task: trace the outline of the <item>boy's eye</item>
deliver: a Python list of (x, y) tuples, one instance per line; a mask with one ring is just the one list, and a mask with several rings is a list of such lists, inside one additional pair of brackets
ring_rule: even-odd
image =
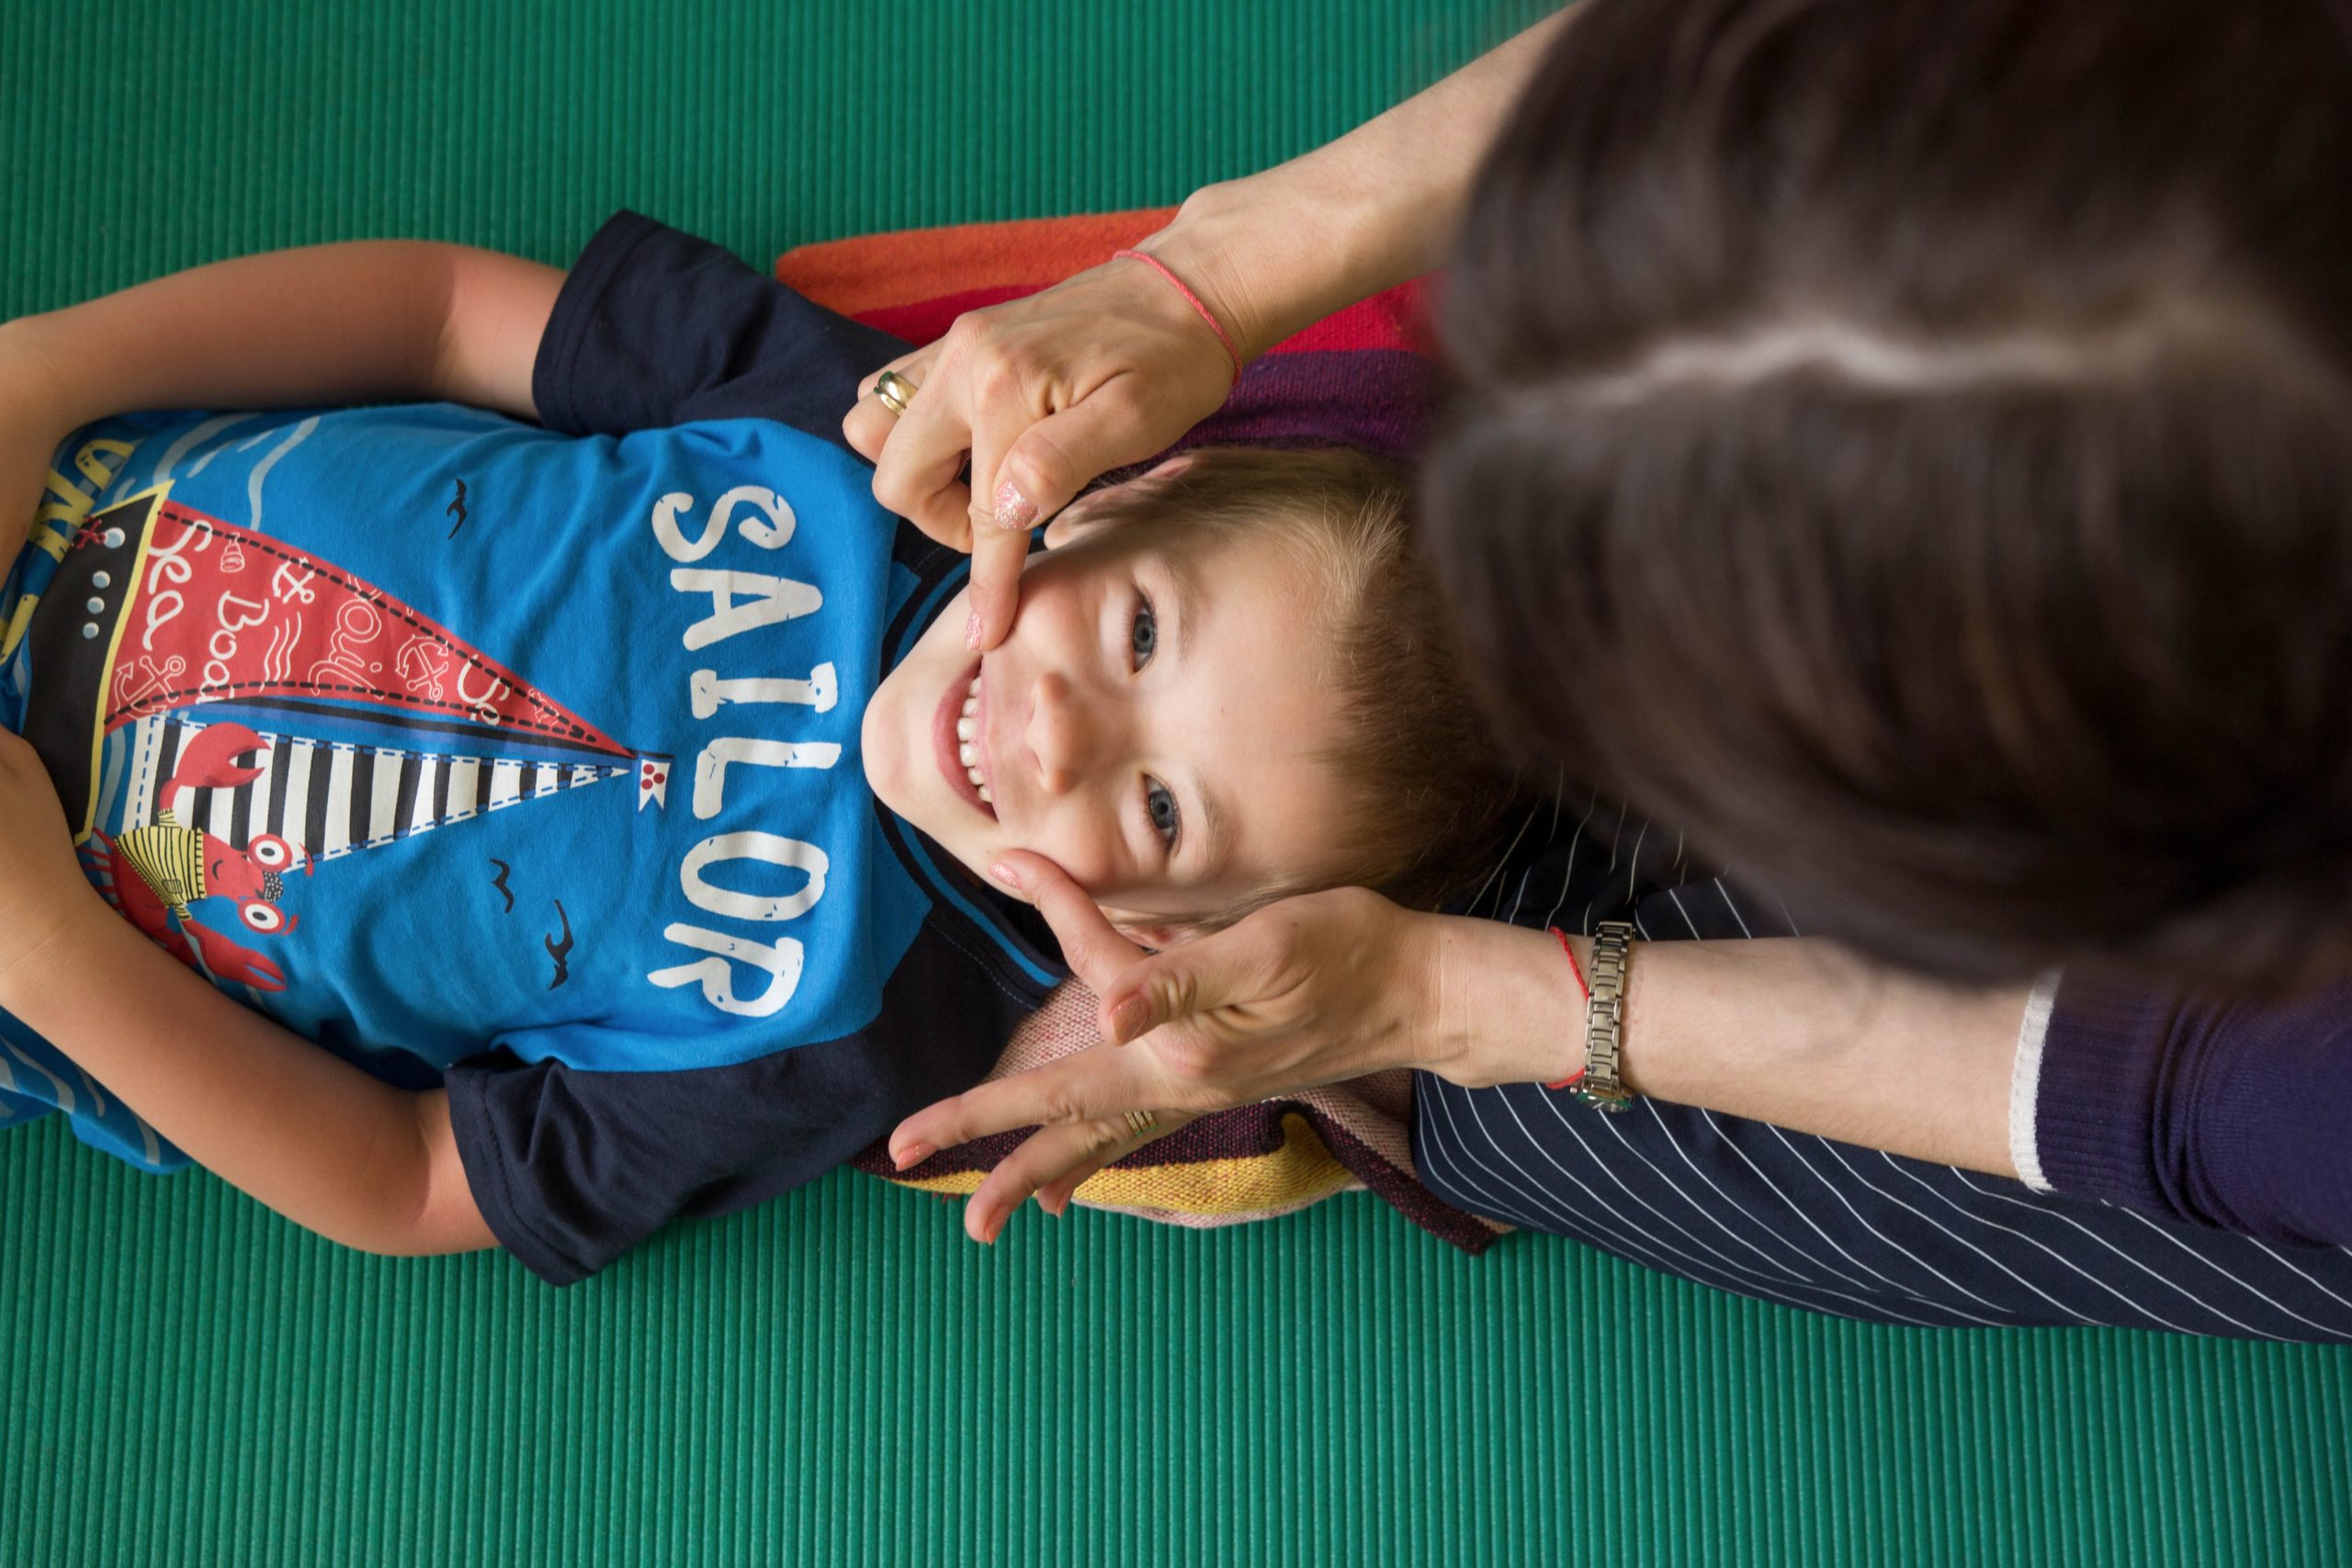
[(1148, 664), (1156, 649), (1157, 635), (1155, 614), (1148, 599), (1139, 596), (1131, 627), (1131, 647), (1132, 667), (1138, 671)]
[(1148, 815), (1155, 829), (1171, 850), (1177, 839), (1179, 823), (1177, 807), (1171, 793), (1157, 781), (1147, 777), (1145, 781), (1145, 802)]

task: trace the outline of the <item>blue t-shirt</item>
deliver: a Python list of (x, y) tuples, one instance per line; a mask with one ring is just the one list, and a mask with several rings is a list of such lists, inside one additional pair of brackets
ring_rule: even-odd
[[(534, 1270), (559, 1281), (587, 1274), (678, 1213), (720, 1212), (775, 1194), (841, 1161), (920, 1104), (970, 1085), (1060, 974), (989, 893), (875, 801), (862, 775), (859, 721), (878, 681), (954, 590), (960, 563), (879, 510), (838, 427), (860, 376), (902, 346), (824, 311), (703, 243), (625, 214), (591, 242), (560, 295), (534, 374), (543, 428), (446, 404), (300, 413), (141, 415), (101, 423), (70, 442), (36, 535), (0, 599), (0, 716), (35, 743), (59, 788), (91, 876), (129, 919), (243, 1000), (396, 1083), (446, 1082), (470, 1186), (494, 1233)], [(93, 1087), (70, 1110), (85, 1137), (148, 1165), (169, 1163), (153, 1135)], [(32, 1077), (72, 1078), (17, 1026), (17, 1100), (65, 1105)]]

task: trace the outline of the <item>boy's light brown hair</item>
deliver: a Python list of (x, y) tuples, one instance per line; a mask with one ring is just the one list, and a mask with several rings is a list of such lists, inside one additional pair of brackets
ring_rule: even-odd
[(1410, 522), (1411, 483), (1399, 466), (1355, 449), (1279, 450), (1201, 448), (1173, 475), (1102, 495), (1101, 514), (1139, 526), (1141, 536), (1178, 549), (1242, 537), (1274, 542), (1303, 556), (1319, 592), (1298, 611), (1330, 657), (1342, 739), (1320, 759), (1334, 769), (1344, 793), (1339, 863), (1264, 889), (1203, 924), (1223, 925), (1281, 897), (1326, 886), (1369, 886), (1407, 907), (1430, 910), (1471, 889), (1493, 870), (1516, 787), (1461, 660), (1452, 618), (1432, 575), (1417, 558)]

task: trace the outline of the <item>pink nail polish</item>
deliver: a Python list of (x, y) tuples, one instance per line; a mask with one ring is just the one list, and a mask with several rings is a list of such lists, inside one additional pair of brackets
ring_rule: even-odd
[(992, 496), (994, 523), (999, 527), (1009, 530), (1026, 530), (1035, 524), (1037, 514), (1037, 506), (1026, 499), (1009, 479), (1000, 482)]
[(990, 865), (990, 875), (1012, 890), (1018, 891), (1022, 886), (1021, 878), (1016, 869), (1009, 863), (1001, 862)]
[(931, 1157), (935, 1151), (932, 1145), (919, 1143), (909, 1147), (894, 1157), (897, 1170), (903, 1171), (920, 1164)]
[(967, 650), (978, 651), (982, 632), (982, 619), (978, 610), (973, 610), (968, 617), (965, 640)]

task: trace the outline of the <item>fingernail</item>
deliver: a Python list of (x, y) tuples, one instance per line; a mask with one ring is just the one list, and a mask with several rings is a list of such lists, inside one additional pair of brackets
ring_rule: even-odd
[(977, 651), (979, 648), (983, 630), (982, 619), (978, 611), (975, 608), (968, 616), (965, 638), (967, 650)]
[(990, 875), (1011, 890), (1019, 891), (1023, 885), (1018, 871), (1009, 863), (999, 862), (989, 867)]
[(902, 1172), (928, 1159), (935, 1151), (931, 1145), (919, 1143), (908, 1147), (894, 1156), (896, 1168)]
[(1148, 1014), (1148, 1006), (1142, 998), (1133, 998), (1120, 1004), (1113, 1012), (1114, 1037), (1116, 1042), (1123, 1043), (1133, 1038), (1140, 1030)]
[(993, 520), (996, 525), (1006, 530), (1026, 530), (1034, 525), (1037, 515), (1037, 507), (1023, 494), (1010, 479), (1001, 480), (993, 494)]

